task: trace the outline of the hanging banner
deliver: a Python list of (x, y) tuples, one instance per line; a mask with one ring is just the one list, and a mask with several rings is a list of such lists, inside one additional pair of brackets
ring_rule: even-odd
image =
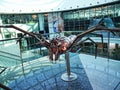
[(63, 17), (62, 13), (51, 13), (49, 14), (48, 15), (48, 22), (49, 28), (50, 38), (53, 38), (57, 32), (61, 32), (64, 31), (64, 21), (62, 15)]

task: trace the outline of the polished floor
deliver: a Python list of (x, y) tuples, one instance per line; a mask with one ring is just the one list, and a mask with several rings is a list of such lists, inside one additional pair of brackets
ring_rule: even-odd
[[(0, 82), (3, 83), (9, 87), (13, 90), (120, 90), (120, 69), (119, 71), (120, 66), (120, 62), (118, 61), (105, 58), (97, 57), (95, 60), (95, 57), (90, 55), (82, 54), (70, 53), (70, 60), (71, 72), (77, 74), (77, 79), (73, 81), (69, 82), (67, 82), (61, 79), (61, 75), (65, 73), (66, 73), (66, 64), (64, 59), (64, 55), (61, 55), (60, 60), (55, 63), (52, 63), (49, 61), (47, 56), (36, 58), (34, 60), (26, 62), (23, 63), (23, 65), (21, 64), (7, 68), (0, 76)], [(25, 55), (26, 56), (28, 53)]]

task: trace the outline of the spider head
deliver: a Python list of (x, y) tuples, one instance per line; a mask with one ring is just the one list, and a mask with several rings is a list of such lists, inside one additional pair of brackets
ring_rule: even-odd
[(60, 44), (59, 46), (60, 43), (58, 42), (60, 41), (55, 38), (54, 38), (51, 40), (50, 41), (49, 54), (49, 59), (53, 61), (54, 59), (55, 61), (59, 59), (60, 53), (59, 48)]

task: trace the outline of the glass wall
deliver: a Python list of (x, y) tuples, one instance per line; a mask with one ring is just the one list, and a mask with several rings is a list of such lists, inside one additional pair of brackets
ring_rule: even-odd
[(72, 11), (64, 12), (64, 20), (65, 30), (68, 31), (73, 31), (84, 30), (88, 29), (94, 18), (95, 21), (95, 19), (98, 20), (104, 18), (109, 18), (114, 22), (112, 23), (116, 26), (114, 27), (120, 27), (120, 22), (119, 24), (120, 20), (120, 4), (107, 4), (109, 5), (105, 5), (96, 7), (83, 9), (77, 10)]
[[(74, 10), (66, 11), (62, 12), (62, 15), (63, 13), (64, 25), (64, 30), (67, 31), (73, 31), (84, 30), (88, 29), (88, 28), (92, 22), (94, 18), (95, 19), (97, 20), (103, 18), (108, 18), (112, 19), (112, 20), (114, 23), (115, 27), (120, 27), (120, 4), (115, 3), (111, 4), (113, 3), (110, 4), (99, 6), (87, 8)], [(5, 24), (20, 24), (33, 23), (37, 23), (37, 22), (41, 23), (38, 17), (40, 16), (37, 14), (1, 14), (0, 17), (1, 15), (2, 23)], [(50, 28), (49, 25), (50, 20), (49, 19), (50, 15), (55, 16), (58, 20), (60, 17), (59, 15), (61, 12), (54, 12), (50, 13), (47, 13), (47, 17), (46, 14), (43, 13), (44, 18), (43, 16), (43, 20), (46, 18), (48, 19), (46, 23), (45, 21), (44, 24), (45, 25), (48, 25), (49, 29)], [(45, 28), (46, 26), (43, 27)]]
[(5, 24), (21, 24), (32, 23), (35, 22), (33, 23), (38, 22), (38, 18), (37, 14), (3, 14), (1, 15), (2, 23)]

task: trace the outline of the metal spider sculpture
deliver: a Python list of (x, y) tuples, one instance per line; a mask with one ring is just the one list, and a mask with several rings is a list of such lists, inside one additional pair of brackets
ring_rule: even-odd
[[(20, 28), (13, 25), (10, 25), (0, 26), (0, 28), (13, 28), (19, 31), (24, 33), (25, 34), (24, 37), (27, 34), (37, 39), (38, 40), (38, 44), (45, 46), (49, 51), (49, 58), (51, 61), (58, 60), (60, 55), (63, 54), (65, 54), (67, 52), (75, 52), (79, 51), (82, 47), (79, 45), (85, 42), (86, 40), (90, 40), (95, 46), (96, 47), (95, 52), (96, 50), (95, 57), (97, 54), (97, 46), (96, 42), (95, 42), (90, 38), (89, 37), (85, 39), (82, 38), (86, 36), (85, 35), (89, 34), (95, 31), (102, 30), (106, 31), (111, 32), (114, 34), (116, 34), (113, 32), (120, 32), (120, 28), (108, 28), (101, 24), (100, 24), (98, 25), (97, 25), (77, 35), (71, 35), (67, 37), (66, 36), (60, 37), (56, 37), (50, 40), (47, 40), (42, 34), (38, 34), (40, 35), (34, 33), (28, 32)], [(102, 38), (102, 42), (103, 44), (103, 40)]]

